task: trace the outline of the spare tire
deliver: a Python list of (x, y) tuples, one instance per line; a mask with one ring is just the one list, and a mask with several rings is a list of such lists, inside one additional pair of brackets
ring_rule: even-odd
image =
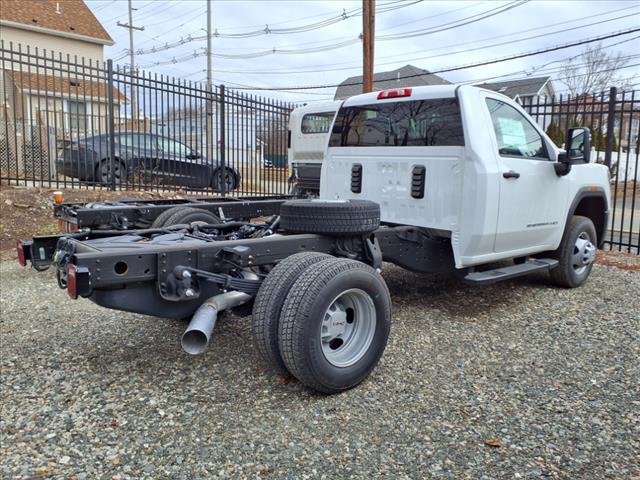
[(153, 228), (160, 228), (166, 225), (165, 224), (166, 220), (178, 211), (188, 207), (182, 206), (176, 206), (163, 211), (155, 218), (151, 226)]
[(332, 200), (303, 199), (284, 202), (280, 208), (280, 225), (286, 231), (294, 233), (312, 233), (336, 236), (361, 235), (375, 231), (380, 226), (380, 208), (377, 203), (366, 200)]
[(221, 223), (220, 219), (214, 214), (205, 209), (190, 207), (185, 207), (179, 209), (165, 220), (163, 225), (164, 227), (181, 224), (190, 224), (194, 222), (200, 222), (208, 224), (217, 224)]

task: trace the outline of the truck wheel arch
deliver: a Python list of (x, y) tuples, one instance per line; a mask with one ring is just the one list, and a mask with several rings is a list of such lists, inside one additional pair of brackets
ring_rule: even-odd
[(608, 207), (606, 195), (602, 187), (583, 187), (576, 194), (568, 212), (567, 221), (567, 225), (573, 215), (579, 215), (589, 218), (594, 224), (596, 231), (598, 248), (601, 248), (604, 241), (608, 223)]

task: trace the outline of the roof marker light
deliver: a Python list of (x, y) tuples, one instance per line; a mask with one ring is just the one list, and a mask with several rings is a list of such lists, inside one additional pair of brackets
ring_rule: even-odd
[(412, 90), (411, 88), (399, 88), (397, 89), (393, 89), (380, 91), (377, 96), (378, 100), (394, 98), (406, 97), (411, 96)]

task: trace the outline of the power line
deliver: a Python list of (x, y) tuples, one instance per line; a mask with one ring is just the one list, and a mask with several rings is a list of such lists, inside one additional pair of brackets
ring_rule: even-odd
[[(394, 25), (383, 31), (390, 30), (409, 24), (421, 21), (427, 18), (431, 19), (454, 13), (459, 11), (477, 7), (489, 2), (489, 0), (485, 0), (485, 1), (459, 8), (449, 10), (433, 15), (406, 22), (400, 24)], [(270, 22), (269, 25), (275, 25), (295, 22), (296, 21), (320, 17), (326, 15), (324, 13), (280, 22)], [(179, 25), (170, 31), (159, 34), (152, 38), (156, 40), (159, 38), (167, 35), (173, 33), (174, 30), (185, 25), (188, 21)], [(243, 29), (260, 27), (263, 25), (254, 25), (250, 26), (226, 27), (225, 30)], [(297, 42), (295, 46), (323, 43), (327, 42), (327, 39), (319, 41), (303, 42), (301, 43)], [(247, 50), (247, 47), (228, 47), (223, 50)], [(396, 0), (381, 5), (384, 6), (405, 1), (406, 0)], [(348, 39), (352, 38), (351, 36), (347, 37), (342, 37), (331, 39), (331, 41)], [(192, 36), (199, 31), (191, 32), (186, 36)], [(355, 19), (355, 14), (350, 17)]]
[[(315, 53), (344, 47), (360, 42), (360, 38), (356, 38), (335, 44), (303, 49), (297, 49), (289, 50), (276, 48), (244, 54), (224, 54), (220, 53), (214, 54), (214, 57), (228, 59), (248, 59), (261, 57), (276, 54), (287, 54), (291, 55)], [(422, 31), (419, 36), (425, 35), (455, 28), (479, 21), (499, 14), (511, 9), (526, 4), (529, 0), (517, 0), (504, 6), (492, 9), (462, 20), (467, 20), (452, 26), (455, 22), (451, 22), (434, 27), (429, 31)], [(192, 54), (186, 54), (180, 57), (174, 57), (169, 60), (153, 62), (144, 66), (145, 68), (179, 63), (203, 56), (206, 52), (203, 48), (194, 50)], [(144, 51), (144, 49), (136, 53), (140, 54), (149, 53), (154, 53), (176, 47), (176, 45), (171, 44), (166, 44), (166, 46)], [(193, 39), (184, 39), (178, 42), (187, 43)], [(471, 19), (478, 15), (482, 16)], [(442, 26), (447, 24), (447, 28)], [(387, 40), (392, 40), (392, 38), (387, 38)], [(412, 34), (414, 37), (419, 35)]]
[[(472, 42), (465, 42), (447, 45), (429, 49), (435, 51), (464, 46), (471, 44), (476, 45), (480, 43), (501, 38), (510, 37), (514, 35), (536, 31), (592, 18), (605, 16), (632, 9), (640, 8), (639, 4), (632, 6), (606, 12), (600, 12), (596, 14), (546, 25), (544, 25), (514, 32), (478, 39)], [(250, 70), (238, 72), (232, 71), (224, 71), (227, 73), (248, 73), (265, 74), (286, 73), (288, 74), (301, 72), (304, 73), (312, 73), (353, 69), (360, 68), (360, 65), (336, 68), (329, 68), (338, 65), (349, 65), (351, 62), (333, 62), (330, 64), (321, 64), (311, 65), (309, 66), (319, 70), (297, 70), (293, 71), (284, 69), (269, 69), (268, 71)], [(416, 57), (404, 58), (398, 57), (398, 54), (379, 57), (379, 59), (394, 58), (394, 62), (378, 63), (378, 65), (388, 65), (424, 59), (426, 57), (414, 58)], [(404, 55), (412, 55), (418, 53), (423, 53), (425, 49), (414, 51), (404, 52)], [(625, 16), (602, 21), (602, 23), (625, 17)], [(582, 25), (576, 28), (586, 28), (586, 25)], [(558, 32), (551, 32), (544, 35), (551, 35)], [(490, 46), (485, 46), (481, 48), (487, 48)], [(561, 32), (570, 31), (568, 29)]]
[[(599, 70), (603, 73), (605, 72), (616, 71), (640, 66), (640, 63), (633, 64), (618, 68), (614, 68)], [(465, 85), (474, 85), (480, 87), (483, 85), (479, 83), (484, 81), (486, 79), (478, 79), (461, 83)], [(246, 86), (241, 88), (234, 88), (237, 90), (260, 90), (260, 88), (255, 88)], [(527, 86), (536, 84), (540, 82), (532, 80), (530, 83), (520, 83), (519, 86)], [(295, 94), (295, 91), (278, 89), (271, 91), (280, 92), (291, 93)], [(556, 95), (562, 93), (569, 92), (568, 88), (563, 90), (559, 90), (554, 92)], [(590, 73), (577, 74), (576, 77), (582, 77), (590, 75)], [(324, 94), (319, 94), (317, 95), (334, 96), (334, 93), (328, 93)], [(621, 80), (624, 81), (636, 78), (632, 76)], [(313, 92), (302, 92), (298, 91), (302, 94), (316, 94)], [(640, 84), (633, 84), (629, 86), (632, 87)], [(514, 75), (511, 73), (504, 76), (509, 76)], [(222, 79), (220, 83), (223, 83)]]
[[(214, 57), (226, 59), (241, 59), (255, 58), (275, 54), (307, 54), (330, 49), (340, 48), (352, 44), (352, 40), (343, 44), (339, 44), (313, 49), (307, 49), (289, 50), (277, 49), (255, 52), (248, 54), (228, 54), (214, 53)], [(453, 52), (447, 52), (440, 54), (410, 59), (409, 61), (423, 60), (484, 49), (497, 46), (501, 46), (546, 36), (595, 25), (598, 25), (627, 17), (621, 16), (614, 18), (588, 24), (548, 33), (505, 42), (477, 47), (463, 51)], [(197, 49), (190, 54), (186, 54), (180, 57), (174, 57), (168, 60), (155, 62), (145, 65), (144, 68), (181, 63), (196, 58), (200, 57), (206, 54), (206, 50), (201, 49)], [(322, 72), (344, 70), (352, 69), (352, 68), (341, 67), (334, 69), (323, 69)], [(396, 64), (403, 60), (396, 59), (394, 62), (380, 63), (378, 65)], [(294, 71), (289, 73), (307, 73), (307, 72)], [(240, 72), (228, 71), (225, 73), (242, 73)], [(259, 72), (262, 74), (273, 74), (268, 72)], [(286, 73), (279, 70), (277, 73)], [(315, 73), (309, 70), (308, 73)]]
[[(236, 39), (245, 38), (250, 38), (263, 35), (279, 35), (300, 33), (304, 33), (322, 28), (339, 23), (345, 20), (361, 15), (363, 9), (359, 8), (349, 11), (343, 10), (342, 14), (314, 23), (285, 29), (277, 29), (271, 28), (267, 24), (263, 29), (236, 34), (224, 34), (215, 29), (213, 36), (219, 38), (232, 38)], [(188, 34), (187, 36), (171, 42), (136, 51), (137, 55), (153, 54), (175, 48), (182, 45), (198, 41), (202, 41), (207, 39), (207, 35), (198, 35)], [(409, 3), (395, 4), (400, 2), (391, 2), (395, 5), (385, 4), (376, 12), (381, 13), (408, 7), (421, 2), (425, 0), (414, 0)], [(348, 44), (358, 43), (360, 38), (351, 38)]]
[(95, 8), (96, 9), (92, 9), (92, 11), (95, 15), (95, 13), (103, 10), (112, 4), (115, 3), (116, 0), (112, 0), (108, 2)]
[[(392, 65), (405, 62), (411, 62), (461, 54), (494, 47), (508, 45), (534, 39), (563, 33), (574, 30), (581, 29), (621, 19), (628, 17), (626, 15), (588, 24), (584, 24), (538, 35), (526, 37), (519, 39), (513, 39), (509, 41), (480, 46), (464, 50), (454, 51), (450, 51), (439, 54), (422, 57), (417, 57), (406, 59), (397, 59), (392, 62), (378, 62), (377, 66)], [(271, 75), (286, 74), (297, 74), (327, 72), (349, 70), (360, 68), (360, 66), (349, 67), (329, 68), (314, 70), (291, 70), (287, 71), (279, 70), (274, 71), (270, 70), (264, 70), (260, 71), (252, 70), (247, 71), (227, 70), (219, 70), (219, 72), (226, 73), (251, 74)], [(434, 50), (438, 50), (455, 46), (467, 45), (471, 42), (464, 43), (442, 47)], [(481, 39), (471, 43), (476, 45), (490, 39)], [(501, 35), (498, 37), (510, 36), (513, 34)], [(527, 30), (529, 31), (541, 29), (539, 28)], [(559, 22), (562, 24), (568, 22)], [(522, 33), (528, 32), (524, 30)], [(546, 26), (540, 28), (547, 28)]]
[[(495, 59), (474, 63), (451, 67), (441, 69), (429, 72), (432, 74), (442, 73), (489, 65), (526, 57), (533, 56), (548, 52), (561, 50), (620, 36), (640, 31), (640, 27), (616, 32), (609, 34), (560, 45), (554, 46)], [(362, 85), (362, 82), (355, 81), (347, 83), (305, 86), (280, 87), (276, 89), (297, 90), (328, 88), (342, 86), (351, 86)], [(401, 76), (397, 79), (402, 79), (418, 77), (424, 75), (422, 73)], [(274, 90), (274, 88), (261, 87), (253, 90)]]
[[(102, 21), (102, 23), (105, 23), (110, 22), (117, 19), (125, 17), (128, 15), (128, 11), (127, 13), (121, 14), (111, 18), (107, 20)], [(151, 0), (151, 1), (141, 7), (137, 8), (133, 10), (139, 11), (158, 1), (159, 0)], [(113, 3), (115, 2), (110, 2)]]
[(517, 0), (504, 5), (502, 5), (481, 13), (473, 15), (464, 19), (454, 21), (438, 26), (420, 30), (387, 35), (377, 36), (376, 41), (386, 41), (417, 37), (422, 36), (429, 35), (447, 30), (464, 26), (495, 16), (528, 3), (531, 0)]

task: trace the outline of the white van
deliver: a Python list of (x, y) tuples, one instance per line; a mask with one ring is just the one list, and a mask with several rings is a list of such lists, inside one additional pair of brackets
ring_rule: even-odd
[(336, 113), (343, 101), (330, 101), (328, 102), (320, 102), (298, 108), (292, 111), (289, 124), (289, 138), (288, 163), (291, 167), (292, 171), (289, 181), (291, 194), (304, 197), (317, 197), (319, 193), (321, 168), (328, 140), (329, 131)]

